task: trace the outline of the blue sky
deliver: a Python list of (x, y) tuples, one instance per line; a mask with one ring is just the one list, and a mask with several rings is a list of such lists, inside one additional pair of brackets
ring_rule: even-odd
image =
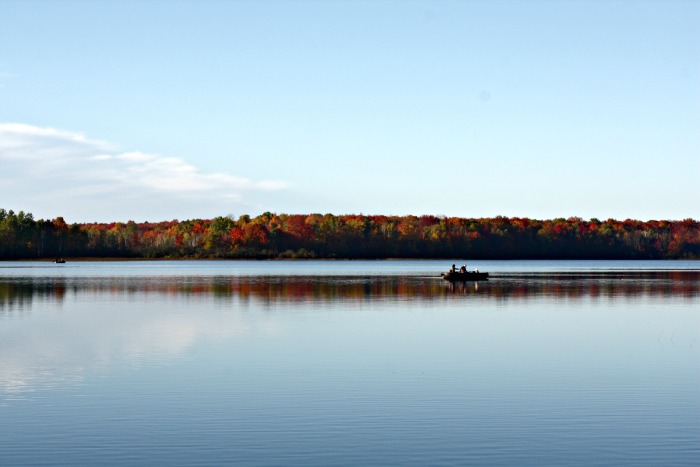
[(28, 211), (46, 219), (62, 215), (70, 222), (183, 219), (271, 212), (302, 213), (428, 214), (471, 217), (491, 216), (674, 219), (700, 216), (700, 2), (688, 1), (278, 1), (0, 1), (0, 208)]

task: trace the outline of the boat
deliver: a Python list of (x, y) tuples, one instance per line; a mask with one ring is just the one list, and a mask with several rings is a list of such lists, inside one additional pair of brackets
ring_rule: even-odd
[(66, 263), (65, 259), (61, 258), (56, 258), (54, 261), (54, 263), (58, 264), (62, 264)]
[(481, 281), (488, 280), (489, 274), (488, 272), (465, 272), (451, 271), (446, 273), (442, 273), (441, 276), (444, 280), (455, 282), (460, 281)]

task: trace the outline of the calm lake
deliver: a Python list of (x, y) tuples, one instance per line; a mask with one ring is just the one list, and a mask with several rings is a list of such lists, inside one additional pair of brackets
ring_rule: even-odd
[(198, 261), (68, 262), (61, 265), (37, 262), (0, 262), (0, 465), (514, 465), (697, 465), (700, 461), (700, 261), (479, 261), (467, 266), (491, 273), (490, 281), (451, 285), (438, 277), (455, 261)]

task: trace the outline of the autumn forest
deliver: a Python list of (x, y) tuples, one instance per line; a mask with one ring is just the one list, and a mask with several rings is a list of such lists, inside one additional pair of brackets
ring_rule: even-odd
[(232, 259), (335, 258), (341, 259), (400, 258), (579, 259), (700, 259), (700, 222), (690, 219), (680, 221), (660, 220), (584, 220), (577, 217), (540, 220), (513, 217), (465, 218), (425, 215), (419, 216), (348, 215), (314, 214), (307, 215), (266, 213), (253, 218), (247, 215), (161, 222), (66, 223), (61, 216), (51, 220), (35, 220), (31, 213), (0, 210), (0, 259), (33, 259), (62, 257), (103, 258), (227, 258)]

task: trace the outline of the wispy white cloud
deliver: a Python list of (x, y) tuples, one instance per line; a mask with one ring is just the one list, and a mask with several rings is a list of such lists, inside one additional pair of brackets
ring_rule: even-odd
[(194, 165), (181, 158), (134, 151), (119, 151), (114, 145), (101, 141), (93, 140), (80, 133), (16, 123), (0, 124), (0, 207), (30, 210), (38, 215), (37, 210), (64, 216), (76, 221), (133, 219), (138, 220), (158, 220), (174, 218), (203, 217), (226, 214), (254, 203), (255, 193), (283, 190), (288, 185), (282, 181), (268, 180), (256, 181), (243, 177), (221, 172), (204, 172)]

